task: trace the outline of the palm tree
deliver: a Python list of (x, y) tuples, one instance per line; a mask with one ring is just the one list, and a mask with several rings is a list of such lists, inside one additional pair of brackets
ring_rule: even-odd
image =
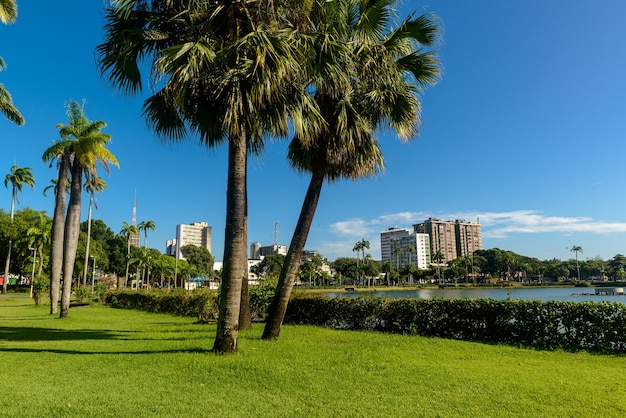
[(289, 160), (296, 169), (311, 173), (311, 181), (282, 271), (263, 335), (264, 340), (278, 338), (300, 260), (324, 181), (332, 182), (342, 178), (355, 179), (375, 175), (383, 169), (382, 155), (373, 134), (376, 127), (383, 125), (395, 130), (401, 138), (407, 139), (415, 134), (419, 118), (420, 103), (416, 95), (419, 89), (434, 82), (438, 74), (436, 61), (431, 53), (421, 51), (422, 46), (430, 47), (434, 44), (437, 27), (431, 18), (424, 16), (403, 22), (396, 30), (388, 31), (393, 5), (392, 1), (366, 2), (354, 0), (314, 3), (311, 14), (312, 30), (320, 35), (314, 39), (310, 55), (313, 59), (306, 91), (311, 91), (325, 122), (321, 128), (316, 125), (302, 133), (296, 132), (289, 148)]
[[(127, 286), (129, 270), (130, 259), (131, 251), (131, 239), (134, 235), (139, 233), (138, 227), (134, 225), (128, 224), (127, 222), (123, 222), (122, 228), (120, 232), (121, 235), (127, 237), (127, 253), (126, 272), (124, 278), (124, 287)], [(121, 287), (118, 278), (118, 289)]]
[[(70, 190), (69, 168), (72, 149), (72, 140), (67, 137), (62, 130), (61, 135), (63, 139), (53, 142), (53, 145), (46, 150), (42, 157), (43, 161), (52, 164), (56, 161), (58, 170), (58, 174), (54, 188), (55, 196), (55, 203), (53, 217), (51, 236), (50, 261), (51, 265), (50, 290), (50, 314), (57, 314), (58, 309), (61, 279), (63, 264), (63, 254), (65, 222), (66, 200)], [(68, 107), (68, 115), (71, 120), (79, 117), (75, 108)], [(61, 129), (64, 125), (58, 123), (57, 128)], [(59, 184), (65, 185), (65, 187), (58, 187)], [(48, 188), (44, 189), (44, 195)]]
[[(25, 121), (18, 109), (14, 106), (11, 95), (1, 82), (0, 85), (0, 113), (4, 114), (8, 120), (20, 126), (24, 125)], [(0, 21), (4, 24), (9, 24), (14, 23), (17, 17), (17, 5), (15, 0), (0, 0)], [(0, 71), (6, 69), (6, 63), (0, 56)]]
[(39, 218), (36, 224), (27, 229), (27, 234), (29, 248), (36, 248), (38, 253), (39, 262), (38, 275), (41, 275), (43, 270), (44, 256), (44, 247), (50, 243), (52, 224), (52, 219), (40, 212)]
[(144, 221), (140, 222), (137, 226), (138, 232), (144, 231), (144, 248), (147, 248), (147, 238), (148, 230), (154, 231), (156, 228), (154, 221), (150, 220), (148, 221)]
[[(107, 124), (102, 121), (89, 121), (84, 114), (84, 108), (74, 101), (70, 101), (68, 105), (70, 120), (68, 125), (58, 125), (62, 138), (73, 138), (71, 145), (71, 158), (70, 171), (71, 181), (70, 196), (65, 221), (63, 255), (63, 283), (60, 318), (68, 317), (72, 285), (73, 274), (80, 227), (81, 199), (84, 173), (88, 178), (97, 178), (96, 166), (98, 162), (109, 172), (109, 164), (119, 165), (116, 158), (105, 146), (111, 141), (111, 135), (100, 132)], [(58, 184), (64, 184), (60, 180)]]
[[(246, 247), (246, 176), (247, 152), (260, 151), (265, 135), (286, 136), (289, 132), (288, 116), (293, 109), (309, 102), (307, 93), (293, 82), (301, 67), (301, 47), (294, 40), (297, 35), (292, 24), (301, 13), (296, 9), (307, 7), (307, 2), (294, 2), (290, 0), (261, 0), (257, 2), (208, 1), (178, 2), (127, 0), (113, 0), (106, 12), (105, 42), (97, 47), (100, 69), (118, 89), (133, 94), (142, 89), (140, 62), (147, 59), (155, 84), (163, 87), (144, 102), (144, 115), (158, 136), (178, 141), (188, 136), (198, 137), (203, 145), (213, 147), (226, 142), (228, 146), (228, 169), (224, 259), (218, 324), (214, 347), (216, 352), (236, 352), (242, 280), (247, 270)], [(292, 126), (298, 131), (301, 125), (297, 123)]]
[(354, 246), (353, 248), (353, 252), (356, 252), (357, 258), (356, 257), (357, 263), (357, 281), (358, 283), (359, 269), (359, 261), (360, 253), (363, 248), (363, 244), (362, 241), (357, 241)]
[[(415, 251), (415, 246), (411, 245), (410, 244), (407, 248), (407, 252), (409, 257), (408, 264), (409, 267), (412, 267), (412, 255)], [(413, 277), (412, 272), (411, 270), (409, 277), (409, 284), (412, 285), (413, 283)]]
[(438, 280), (440, 283), (441, 281), (441, 265), (444, 259), (444, 257), (443, 253), (439, 250), (437, 250), (433, 256), (433, 260), (435, 260), (437, 264)]
[(580, 246), (575, 245), (570, 248), (570, 252), (571, 251), (575, 253), (577, 272), (577, 276), (579, 282), (580, 280), (580, 271), (578, 259), (578, 253), (583, 253), (583, 250), (581, 246)]
[(95, 177), (89, 177), (84, 184), (84, 190), (89, 193), (90, 197), (88, 212), (87, 237), (86, 241), (83, 274), (83, 286), (86, 286), (86, 281), (89, 262), (89, 257), (91, 234), (92, 207), (98, 208), (94, 196), (95, 192), (99, 193), (104, 190), (107, 186), (100, 176)]
[[(17, 165), (13, 165), (10, 171), (6, 176), (4, 182), (6, 188), (10, 183), (12, 192), (11, 197), (11, 202), (10, 221), (13, 222), (14, 214), (15, 202), (19, 203), (19, 192), (21, 192), (24, 184), (32, 188), (35, 186), (35, 180), (30, 167), (18, 167)], [(2, 290), (3, 294), (7, 293), (11, 257), (12, 243), (12, 239), (10, 236), (8, 243), (8, 247), (7, 256), (4, 273), (4, 278)]]
[(400, 267), (400, 263), (399, 259), (400, 255), (402, 252), (402, 248), (398, 246), (397, 245), (394, 249), (393, 253), (396, 255), (396, 271), (398, 274), (398, 283), (400, 280), (400, 275), (399, 277)]

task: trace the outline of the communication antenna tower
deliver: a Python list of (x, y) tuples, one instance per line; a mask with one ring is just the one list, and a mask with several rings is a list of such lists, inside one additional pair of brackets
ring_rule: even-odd
[(277, 246), (279, 245), (279, 223), (280, 222), (276, 221), (274, 223), (274, 238), (275, 240), (274, 245)]

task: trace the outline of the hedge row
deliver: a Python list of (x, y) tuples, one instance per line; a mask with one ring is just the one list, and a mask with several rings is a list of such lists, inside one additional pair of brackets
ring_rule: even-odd
[[(167, 313), (183, 316), (194, 316), (198, 318), (198, 322), (209, 322), (217, 320), (219, 309), (218, 292), (206, 289), (197, 289), (191, 292), (175, 290), (170, 292), (157, 291), (153, 292), (121, 291), (115, 291), (108, 294), (106, 302), (117, 308), (142, 310), (150, 312)], [(251, 315), (253, 319), (261, 320), (265, 319), (269, 305), (273, 296), (273, 291), (266, 286), (254, 286), (249, 292)]]
[(210, 291), (176, 292), (162, 293), (127, 291), (116, 291), (108, 294), (106, 302), (117, 308), (141, 310), (151, 312), (168, 313), (183, 316), (193, 316), (197, 317), (199, 322), (207, 322), (216, 318), (217, 306), (217, 293)]
[(291, 300), (285, 320), (288, 324), (306, 324), (353, 330), (365, 330), (475, 341), (485, 341), (546, 349), (584, 350), (602, 352), (626, 352), (626, 305), (619, 303), (577, 302), (475, 299), (398, 299), (364, 298), (331, 299), (326, 297), (300, 297)]

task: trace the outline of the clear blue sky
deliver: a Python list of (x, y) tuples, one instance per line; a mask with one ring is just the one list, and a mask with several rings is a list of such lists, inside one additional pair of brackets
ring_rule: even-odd
[[(424, 92), (421, 135), (408, 145), (389, 135), (379, 135), (388, 170), (374, 180), (325, 185), (307, 246), (332, 260), (342, 256), (353, 257), (353, 244), (362, 238), (370, 240), (372, 257), (380, 258), (379, 232), (391, 226), (408, 227), (427, 218), (481, 220), (484, 248), (499, 248), (542, 259), (574, 257), (567, 247), (581, 245), (584, 258), (599, 256), (606, 259), (626, 252), (626, 92), (626, 3), (616, 0), (576, 1), (406, 1), (399, 10), (402, 17), (412, 11), (437, 13), (444, 29), (440, 54), (443, 67), (441, 82)], [(205, 150), (192, 141), (175, 145), (162, 143), (151, 134), (141, 116), (142, 97), (131, 98), (115, 92), (96, 72), (94, 49), (102, 40), (102, 11), (105, 1), (40, 2), (18, 0), (19, 16), (14, 26), (0, 26), (0, 54), (9, 65), (0, 78), (27, 120), (23, 128), (0, 119), (0, 172), (3, 178), (13, 164), (33, 167), (37, 182), (36, 190), (24, 189), (20, 205), (52, 213), (54, 199), (41, 194), (56, 172), (41, 162), (42, 152), (59, 136), (55, 124), (67, 122), (64, 105), (69, 99), (86, 100), (86, 114), (92, 120), (106, 120), (113, 142), (110, 148), (122, 164), (106, 178), (109, 188), (97, 197), (99, 208), (93, 217), (104, 220), (116, 233), (132, 217), (133, 191), (137, 190), (137, 221), (153, 220), (158, 228), (149, 234), (149, 246), (164, 250), (166, 240), (174, 237), (176, 224), (206, 221), (213, 227), (213, 252), (217, 260), (222, 260), (226, 185), (226, 149)], [(291, 171), (285, 160), (286, 144), (270, 142), (262, 156), (250, 161), (249, 241), (270, 245), (274, 240), (274, 221), (279, 221), (279, 242), (289, 244), (309, 178)], [(0, 208), (10, 209), (10, 191), (0, 187)]]

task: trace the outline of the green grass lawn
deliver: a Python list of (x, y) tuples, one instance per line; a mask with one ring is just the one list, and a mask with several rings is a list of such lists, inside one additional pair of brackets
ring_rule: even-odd
[(626, 357), (555, 351), (539, 351), (503, 346), (418, 337), (334, 330), (304, 326), (286, 326), (277, 342), (261, 341), (262, 325), (240, 335), (238, 355), (216, 355), (211, 352), (216, 326), (194, 324), (192, 318), (119, 310), (101, 306), (71, 309), (69, 318), (59, 319), (48, 314), (49, 306), (38, 307), (21, 295), (0, 297), (0, 378), (3, 388), (0, 398), (0, 417), (139, 417), (158, 416), (181, 417), (493, 417), (501, 416), (554, 417), (620, 417), (626, 415)]

